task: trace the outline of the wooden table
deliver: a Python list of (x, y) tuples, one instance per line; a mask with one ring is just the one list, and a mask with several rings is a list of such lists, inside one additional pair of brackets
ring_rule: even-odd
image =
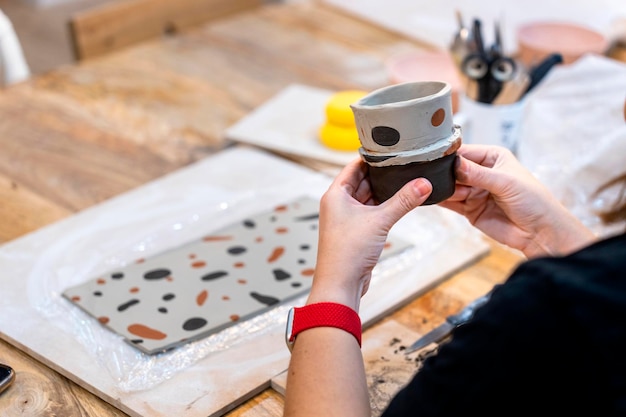
[[(388, 84), (383, 61), (394, 53), (426, 46), (349, 17), (317, 3), (304, 3), (272, 4), (180, 34), (142, 44), (104, 58), (62, 68), (0, 91), (0, 243), (6, 243), (233, 145), (224, 139), (223, 131), (292, 82), (334, 90), (353, 88), (370, 90)], [(1, 416), (123, 416), (122, 412), (36, 360), (18, 346), (0, 340), (0, 362), (9, 364), (19, 373), (15, 384), (0, 397)], [(503, 281), (522, 257), (494, 243), (490, 254), (388, 317), (420, 333), (428, 331), (467, 302)], [(269, 388), (228, 414), (232, 416), (282, 416), (283, 397)], [(319, 168), (320, 162), (286, 156), (310, 167)]]

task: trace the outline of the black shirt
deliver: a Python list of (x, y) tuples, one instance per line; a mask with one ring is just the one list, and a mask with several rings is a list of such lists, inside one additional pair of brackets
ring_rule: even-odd
[(438, 353), (428, 358), (410, 383), (397, 394), (384, 413), (383, 417), (406, 416), (451, 416), (474, 415), (486, 416), (537, 415), (565, 415), (626, 416), (626, 233), (596, 243), (566, 257), (539, 258), (522, 263), (505, 283), (494, 288), (490, 301), (477, 311), (471, 321), (455, 329), (452, 339), (440, 347)]

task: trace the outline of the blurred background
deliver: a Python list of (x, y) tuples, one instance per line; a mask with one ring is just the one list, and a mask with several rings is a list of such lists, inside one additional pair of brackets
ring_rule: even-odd
[(11, 21), (21, 43), (25, 57), (32, 74), (39, 74), (55, 68), (61, 65), (74, 62), (74, 57), (68, 27), (69, 18), (75, 12), (87, 9), (111, 0), (0, 0), (0, 9)]

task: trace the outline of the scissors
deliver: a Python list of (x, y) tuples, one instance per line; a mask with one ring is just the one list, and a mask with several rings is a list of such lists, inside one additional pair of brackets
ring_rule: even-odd
[(517, 68), (515, 61), (511, 58), (503, 55), (499, 26), (496, 24), (496, 40), (489, 52), (485, 50), (481, 33), (481, 22), (476, 18), (473, 23), (473, 31), (476, 47), (476, 51), (467, 55), (463, 60), (461, 67), (462, 72), (471, 80), (476, 81), (478, 88), (477, 101), (485, 103), (492, 103), (502, 88), (503, 83), (511, 81), (514, 77)]

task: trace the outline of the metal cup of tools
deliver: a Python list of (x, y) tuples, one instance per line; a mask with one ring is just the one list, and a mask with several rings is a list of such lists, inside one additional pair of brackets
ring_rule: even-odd
[(433, 192), (423, 205), (437, 204), (453, 194), (455, 185), (454, 163), (457, 149), (461, 146), (461, 128), (453, 122), (451, 91), (451, 85), (445, 82), (435, 81), (421, 81), (396, 84), (373, 91), (350, 106), (353, 112), (360, 142), (359, 154), (368, 165), (370, 180), (374, 198), (380, 202), (385, 201), (398, 191), (404, 184), (418, 177), (424, 177), (433, 184)]

